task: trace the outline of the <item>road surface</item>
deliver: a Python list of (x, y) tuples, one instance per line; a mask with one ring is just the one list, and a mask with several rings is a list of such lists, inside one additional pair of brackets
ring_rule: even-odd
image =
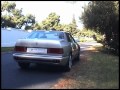
[(31, 65), (30, 69), (26, 70), (21, 70), (17, 64), (14, 60), (12, 56), (12, 53), (3, 53), (2, 56), (1, 63), (2, 67), (1, 74), (2, 72), (1, 77), (1, 85), (2, 89), (42, 89), (47, 88), (45, 89), (49, 88), (55, 84), (60, 77), (62, 77), (62, 73), (63, 73), (61, 69), (61, 71), (57, 71), (60, 69), (58, 68), (60, 67), (56, 68), (52, 66), (32, 65)]
[(81, 52), (82, 51), (88, 50), (86, 49), (92, 46), (102, 46), (102, 44), (100, 43), (98, 43), (95, 41), (91, 42), (84, 42), (80, 43), (81, 48)]

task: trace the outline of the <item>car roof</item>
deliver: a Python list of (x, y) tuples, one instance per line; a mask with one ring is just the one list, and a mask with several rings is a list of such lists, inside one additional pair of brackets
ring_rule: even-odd
[(56, 32), (61, 33), (59, 32), (67, 33), (68, 33), (68, 32), (55, 30), (34, 30), (31, 32), (38, 32), (45, 31), (52, 32)]

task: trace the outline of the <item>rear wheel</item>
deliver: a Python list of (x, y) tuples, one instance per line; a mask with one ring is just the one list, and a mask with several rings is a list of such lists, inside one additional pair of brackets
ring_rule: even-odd
[(70, 55), (67, 63), (65, 67), (66, 71), (70, 71), (72, 67), (72, 63), (73, 65), (72, 60), (72, 56)]
[(19, 65), (21, 69), (28, 69), (29, 68), (29, 64), (31, 63), (24, 63), (18, 62), (18, 66)]
[(80, 51), (77, 56), (76, 61), (80, 61)]

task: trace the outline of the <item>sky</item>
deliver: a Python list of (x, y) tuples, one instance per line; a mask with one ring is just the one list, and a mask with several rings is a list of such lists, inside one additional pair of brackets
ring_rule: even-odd
[(74, 13), (75, 17), (78, 28), (82, 28), (83, 27), (82, 23), (79, 19), (79, 18), (81, 15), (83, 11), (83, 8), (82, 7), (86, 4), (87, 6), (88, 2), (89, 1), (76, 1), (78, 2), (74, 3), (74, 6), (71, 2), (70, 4), (71, 1), (15, 1), (16, 5), (16, 9), (17, 7), (18, 9), (23, 8), (23, 10), (22, 10), (24, 15), (29, 14), (35, 15), (36, 19), (36, 21), (41, 22), (48, 17), (48, 16), (51, 12), (55, 12), (56, 14), (60, 16), (60, 23), (68, 24), (72, 22), (73, 15)]

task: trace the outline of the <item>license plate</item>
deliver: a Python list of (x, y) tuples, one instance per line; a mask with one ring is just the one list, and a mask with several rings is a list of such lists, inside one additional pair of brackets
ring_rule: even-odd
[(47, 53), (47, 49), (41, 48), (27, 48), (27, 52), (36, 53)]

